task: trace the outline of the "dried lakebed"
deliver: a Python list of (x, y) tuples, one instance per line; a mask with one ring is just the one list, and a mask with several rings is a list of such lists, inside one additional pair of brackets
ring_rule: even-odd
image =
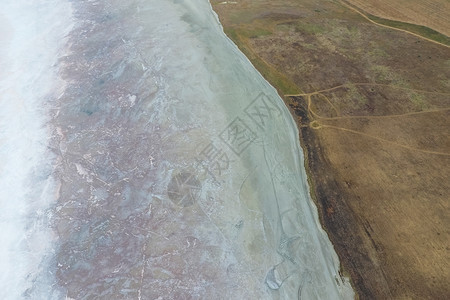
[[(73, 28), (63, 41), (66, 51), (57, 60), (58, 76), (65, 84), (62, 93), (51, 93), (35, 99), (47, 108), (48, 147), (50, 154), (38, 157), (50, 166), (42, 176), (52, 181), (53, 192), (47, 193), (44, 222), (52, 232), (52, 239), (46, 238), (50, 245), (35, 263), (40, 266), (28, 274), (26, 290), (15, 290), (25, 298), (122, 299), (272, 299), (350, 299), (354, 295), (348, 279), (339, 275), (339, 261), (318, 220), (317, 210), (310, 198), (296, 124), (274, 88), (269, 85), (224, 33), (207, 0), (176, 1), (155, 1), (79, 1), (71, 3)], [(32, 222), (36, 214), (30, 211), (25, 222)], [(25, 251), (32, 251), (31, 243), (25, 243)], [(36, 186), (44, 183), (33, 181)]]

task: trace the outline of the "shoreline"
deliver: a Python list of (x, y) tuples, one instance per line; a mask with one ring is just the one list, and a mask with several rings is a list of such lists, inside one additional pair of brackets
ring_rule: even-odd
[(214, 9), (214, 8), (210, 1), (211, 10), (216, 18), (219, 25), (222, 29), (224, 35), (228, 40), (245, 58), (255, 69), (259, 73), (263, 80), (275, 90), (279, 97), (283, 102), (283, 104), (291, 115), (292, 120), (297, 130), (297, 137), (302, 155), (299, 159), (302, 159), (301, 166), (306, 176), (306, 183), (308, 187), (308, 191), (306, 191), (309, 197), (310, 204), (313, 204), (314, 213), (319, 222), (318, 230), (325, 234), (326, 238), (331, 244), (332, 250), (336, 256), (338, 264), (338, 274), (343, 284), (341, 288), (341, 295), (345, 297), (353, 297), (354, 299), (358, 299), (358, 289), (356, 289), (352, 278), (346, 268), (345, 268), (339, 253), (336, 249), (335, 241), (330, 238), (330, 234), (328, 228), (324, 224), (321, 211), (323, 205), (317, 199), (314, 182), (314, 178), (310, 170), (310, 168), (308, 156), (312, 149), (302, 137), (304, 128), (299, 125), (298, 120), (286, 100), (287, 97), (283, 94), (279, 87), (271, 83), (261, 71), (247, 55), (233, 40), (227, 33), (222, 23), (218, 14)]
[[(345, 240), (345, 236), (339, 235), (339, 227), (333, 224), (333, 220), (336, 215), (336, 211), (340, 211), (338, 223), (343, 227), (349, 227), (358, 228), (355, 216), (349, 207), (341, 200), (345, 197), (345, 193), (338, 186), (334, 178), (328, 178), (333, 173), (329, 170), (324, 170), (328, 167), (322, 152), (316, 150), (321, 148), (319, 144), (319, 139), (310, 125), (309, 113), (305, 103), (298, 104), (303, 97), (298, 96), (296, 97), (284, 97), (282, 98), (292, 115), (299, 129), (299, 138), (300, 144), (304, 152), (304, 159), (306, 172), (310, 189), (310, 195), (317, 208), (321, 225), (328, 236), (335, 250), (339, 257), (340, 267), (340, 275), (350, 278), (350, 283), (355, 292), (355, 299), (370, 297), (376, 297), (365, 286), (358, 267), (353, 264), (352, 260), (355, 256), (356, 252), (350, 253), (348, 247), (352, 244)], [(360, 237), (353, 230), (345, 230), (346, 235), (350, 235), (347, 239), (357, 239)], [(373, 270), (374, 266), (370, 265), (364, 268)], [(328, 200), (331, 195), (335, 197)], [(340, 193), (335, 192), (340, 189)]]
[(324, 232), (327, 238), (331, 243), (333, 250), (337, 256), (339, 265), (339, 274), (338, 274), (343, 282), (349, 285), (351, 292), (347, 291), (343, 294), (348, 295), (353, 294), (354, 299), (358, 299), (362, 289), (355, 284), (353, 275), (356, 271), (348, 266), (347, 257), (344, 264), (341, 254), (342, 253), (341, 249), (337, 249), (337, 242), (335, 238), (331, 236), (330, 229), (324, 221), (323, 214), (324, 203), (318, 200), (316, 185), (317, 175), (312, 174), (309, 154), (313, 152), (314, 147), (309, 145), (312, 143), (307, 142), (307, 138), (303, 137), (309, 128), (302, 126), (286, 99), (288, 97), (283, 94), (279, 87), (271, 83), (268, 78), (262, 74), (260, 69), (256, 67), (254, 63), (247, 55), (233, 40), (227, 33), (223, 25), (220, 20), (219, 14), (215, 11), (213, 6), (210, 1), (211, 9), (217, 20), (225, 36), (236, 48), (257, 71), (266, 82), (275, 89), (279, 97), (283, 102), (283, 104), (289, 112), (297, 128), (298, 135), (297, 137), (303, 157), (303, 166), (306, 177), (308, 188), (307, 192), (314, 206), (320, 226), (320, 230)]

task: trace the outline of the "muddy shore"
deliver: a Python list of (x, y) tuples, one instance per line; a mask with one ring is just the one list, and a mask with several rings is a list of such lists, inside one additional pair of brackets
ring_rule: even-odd
[(382, 272), (367, 256), (365, 250), (361, 247), (364, 243), (363, 238), (359, 233), (360, 228), (357, 217), (345, 200), (353, 198), (350, 194), (330, 165), (321, 149), (322, 147), (317, 131), (311, 127), (311, 122), (306, 102), (303, 97), (285, 97), (284, 101), (289, 108), (298, 126), (300, 142), (305, 154), (305, 164), (312, 197), (318, 207), (320, 220), (328, 234), (340, 259), (342, 273), (352, 278), (352, 285), (360, 299), (378, 299), (388, 296), (388, 287), (384, 281), (380, 282), (379, 278), (384, 278)]

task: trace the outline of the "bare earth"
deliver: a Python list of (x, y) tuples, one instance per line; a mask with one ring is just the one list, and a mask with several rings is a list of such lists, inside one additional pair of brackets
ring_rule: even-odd
[(444, 34), (450, 37), (450, 1), (446, 0), (394, 0), (346, 0), (350, 3), (366, 12), (383, 18), (406, 22), (426, 26)]
[[(450, 172), (450, 49), (406, 33), (381, 27), (369, 22), (354, 11), (336, 1), (314, 0), (295, 1), (279, 0), (242, 0), (237, 3), (212, 1), (226, 32), (261, 72), (282, 94), (300, 128), (300, 138), (306, 154), (313, 196), (320, 210), (321, 220), (329, 235), (341, 260), (343, 271), (351, 276), (356, 291), (361, 299), (450, 299), (450, 242), (449, 238), (450, 218), (449, 208)], [(432, 23), (423, 23), (422, 20), (435, 20), (436, 16), (419, 7), (431, 1), (414, 1), (418, 5), (403, 9), (400, 5), (388, 10), (400, 17), (399, 10), (406, 16), (431, 27), (436, 23), (441, 28), (432, 28), (448, 34), (450, 18), (442, 18)], [(353, 0), (354, 4), (368, 3), (384, 12), (382, 17), (390, 17), (381, 1), (363, 1)], [(449, 10), (440, 12), (436, 5), (429, 8), (445, 15)], [(433, 1), (446, 6), (449, 2)], [(402, 16), (397, 19), (408, 21)]]

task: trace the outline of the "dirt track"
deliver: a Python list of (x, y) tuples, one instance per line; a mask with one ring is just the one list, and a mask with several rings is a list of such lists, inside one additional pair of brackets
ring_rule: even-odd
[(348, 2), (369, 13), (380, 17), (416, 24), (423, 25), (431, 28), (448, 36), (450, 35), (450, 24), (448, 20), (450, 19), (450, 2), (443, 0), (398, 0), (394, 1), (386, 0), (347, 0)]

